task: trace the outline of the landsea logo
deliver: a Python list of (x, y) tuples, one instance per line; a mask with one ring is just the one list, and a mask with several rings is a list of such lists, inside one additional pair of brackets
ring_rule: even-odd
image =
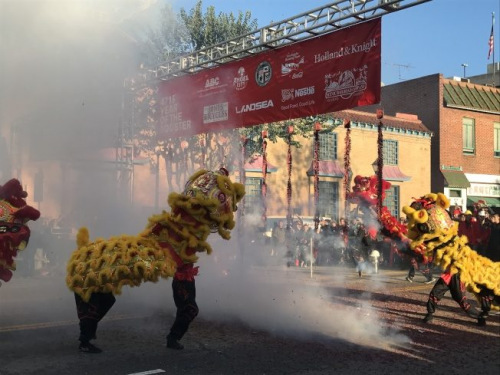
[(264, 101), (256, 102), (248, 104), (245, 104), (240, 107), (236, 107), (236, 113), (239, 114), (243, 113), (248, 112), (256, 111), (272, 107), (274, 107), (274, 104), (272, 100), (266, 100)]

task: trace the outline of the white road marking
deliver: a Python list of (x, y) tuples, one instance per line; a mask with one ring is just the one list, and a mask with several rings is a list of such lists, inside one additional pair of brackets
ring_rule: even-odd
[(129, 374), (127, 375), (148, 375), (153, 374), (164, 373), (167, 371), (160, 369), (155, 369), (157, 370), (152, 370), (141, 372)]

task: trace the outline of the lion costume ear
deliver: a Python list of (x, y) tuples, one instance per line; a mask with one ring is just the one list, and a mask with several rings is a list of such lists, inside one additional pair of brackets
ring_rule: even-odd
[(409, 206), (404, 206), (402, 210), (403, 210), (403, 214), (404, 213), (408, 216), (410, 216), (413, 212), (417, 211), (415, 209)]
[(233, 183), (233, 185), (235, 197), (236, 202), (242, 201), (241, 200), (245, 194), (245, 188), (243, 184), (239, 183)]
[(445, 209), (448, 209), (450, 205), (450, 202), (448, 198), (442, 193), (438, 193), (437, 196), (436, 203), (440, 206)]

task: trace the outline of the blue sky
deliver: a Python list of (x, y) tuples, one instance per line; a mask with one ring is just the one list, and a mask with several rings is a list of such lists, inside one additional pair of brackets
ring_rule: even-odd
[[(433, 0), (432, 1), (384, 16), (382, 24), (382, 80), (385, 85), (441, 72), (445, 77), (464, 76), (464, 64), (468, 65), (465, 69), (466, 76), (485, 74), (488, 63), (492, 63), (493, 59), (487, 60), (488, 44), (492, 22), (492, 12), (495, 12), (495, 62), (500, 61), (500, 0)], [(262, 27), (274, 21), (279, 21), (330, 3), (328, 0), (210, 0), (203, 0), (203, 7), (214, 5), (216, 12), (228, 13), (249, 10)], [(174, 10), (178, 11), (182, 7), (189, 11), (198, 0), (171, 0)]]

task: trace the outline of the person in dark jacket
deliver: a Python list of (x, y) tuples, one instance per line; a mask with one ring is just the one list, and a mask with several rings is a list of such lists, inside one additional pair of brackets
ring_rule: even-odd
[(500, 262), (500, 216), (497, 212), (496, 214), (491, 215), (490, 220), (491, 220), (490, 229), (491, 229), (490, 236), (486, 250), (485, 255), (490, 259), (495, 262)]

